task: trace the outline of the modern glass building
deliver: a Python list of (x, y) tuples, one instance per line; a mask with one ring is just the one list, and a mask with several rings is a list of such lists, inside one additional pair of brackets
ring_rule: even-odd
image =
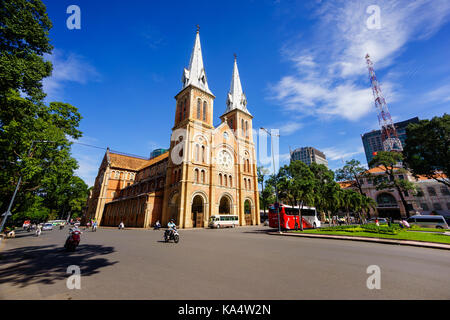
[[(367, 161), (368, 165), (371, 160), (373, 159), (374, 153), (379, 151), (383, 151), (383, 148), (381, 138), (381, 130), (374, 130), (369, 132), (362, 135), (361, 136), (364, 148)], [(398, 136), (403, 146), (405, 145), (406, 135), (406, 127), (411, 123), (419, 123), (419, 117), (415, 117), (401, 122), (394, 123), (397, 131)]]

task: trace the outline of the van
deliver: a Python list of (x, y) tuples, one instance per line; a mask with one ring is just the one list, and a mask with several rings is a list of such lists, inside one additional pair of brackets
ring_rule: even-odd
[(449, 226), (443, 216), (439, 215), (415, 215), (407, 219), (407, 222), (411, 225), (416, 225), (420, 227), (428, 228), (449, 229)]
[(222, 215), (214, 215), (210, 217), (208, 226), (211, 228), (234, 227), (233, 228), (238, 225), (239, 225), (239, 220), (237, 215), (224, 214)]

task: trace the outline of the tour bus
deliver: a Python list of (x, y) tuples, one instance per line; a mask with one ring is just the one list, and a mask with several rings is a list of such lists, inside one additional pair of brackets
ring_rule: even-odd
[(224, 214), (220, 214), (218, 215), (214, 215), (210, 217), (209, 222), (209, 227), (213, 228), (232, 227), (234, 228), (235, 226), (239, 225), (239, 220), (237, 215)]
[(449, 229), (449, 226), (446, 221), (442, 215), (415, 215), (407, 219), (407, 222), (411, 225), (416, 225), (420, 227), (429, 228)]
[[(281, 229), (291, 230), (294, 229), (300, 229), (299, 220), (300, 222), (299, 211), (300, 207), (298, 206), (293, 207), (288, 205), (274, 203), (276, 204), (269, 206), (269, 226), (273, 228), (278, 228), (278, 217), (277, 206), (278, 206), (280, 221)], [(304, 229), (311, 228), (319, 228), (321, 225), (321, 223), (317, 216), (317, 212), (315, 207), (303, 206), (301, 213), (302, 213), (302, 220)]]

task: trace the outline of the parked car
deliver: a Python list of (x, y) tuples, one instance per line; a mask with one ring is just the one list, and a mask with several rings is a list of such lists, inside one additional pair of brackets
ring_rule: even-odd
[(42, 232), (43, 231), (53, 230), (53, 224), (51, 223), (45, 223), (42, 228)]
[(420, 227), (428, 228), (449, 229), (449, 225), (448, 224), (442, 215), (415, 215), (407, 219), (407, 221), (412, 227), (412, 225), (416, 225)]
[(386, 218), (370, 218), (370, 219), (366, 222), (370, 224), (371, 223), (375, 223), (377, 219), (378, 219), (378, 221), (380, 225), (383, 224), (388, 224), (388, 222)]

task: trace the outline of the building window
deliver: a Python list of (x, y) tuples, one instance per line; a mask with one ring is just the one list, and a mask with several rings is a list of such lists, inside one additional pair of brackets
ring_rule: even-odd
[(195, 174), (194, 179), (195, 183), (198, 183), (199, 175), (199, 170), (197, 169), (195, 169)]
[(205, 163), (206, 162), (205, 159), (205, 146), (202, 146), (202, 162)]
[(203, 121), (206, 121), (207, 103), (206, 100), (203, 104)]
[(120, 172), (116, 171), (115, 174), (115, 178), (118, 179), (120, 178)]
[(420, 188), (416, 188), (416, 197), (423, 197), (424, 195), (423, 190)]
[(229, 186), (232, 187), (232, 176), (229, 176)]
[(199, 146), (200, 145), (196, 144), (195, 149), (195, 161), (199, 161)]
[(241, 135), (244, 136), (244, 121), (245, 120), (241, 119)]
[(198, 99), (197, 108), (197, 119), (201, 120), (199, 119), (201, 119), (201, 101), (202, 100)]
[(202, 170), (201, 173), (201, 182), (204, 183), (205, 183), (205, 170)]
[(436, 196), (436, 192), (434, 188), (432, 187), (427, 187), (427, 190), (430, 196)]
[(245, 135), (247, 139), (249, 137), (248, 128), (248, 121), (245, 121)]
[(219, 185), (222, 186), (222, 175), (223, 174), (219, 173)]
[(442, 195), (450, 195), (450, 192), (448, 188), (444, 186), (441, 186), (441, 191)]
[(227, 175), (224, 175), (224, 185), (226, 188), (228, 183), (227, 182)]
[(442, 210), (441, 204), (439, 203), (433, 203), (433, 209), (436, 210)]

